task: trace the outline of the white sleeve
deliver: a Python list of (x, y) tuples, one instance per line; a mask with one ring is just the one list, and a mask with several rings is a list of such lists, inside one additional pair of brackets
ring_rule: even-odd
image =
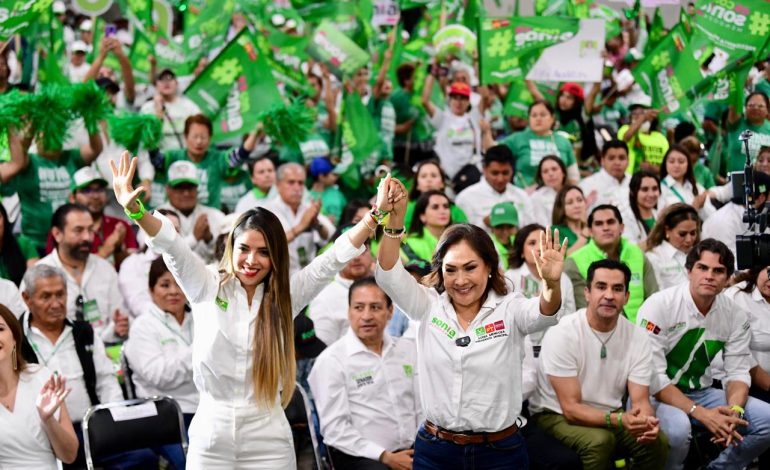
[(749, 346), (751, 338), (750, 329), (750, 323), (746, 314), (733, 303), (729, 304), (734, 307), (731, 320), (732, 324), (732, 331), (723, 349), (724, 370), (726, 374), (726, 380), (723, 382), (739, 381), (751, 386), (751, 378), (749, 373), (753, 360), (750, 351)]
[(318, 357), (308, 379), (309, 384), (315, 401), (320, 423), (321, 432), (327, 445), (353, 456), (360, 456), (377, 461), (386, 449), (364, 438), (354, 426), (352, 422), (345, 379), (346, 375), (342, 365), (337, 362), (331, 355), (323, 354)]
[(439, 300), (436, 291), (420, 284), (404, 269), (400, 256), (393, 268), (387, 271), (382, 269), (378, 261), (375, 273), (376, 282), (400, 309), (412, 320), (422, 320), (431, 310), (432, 305)]
[(93, 348), (93, 356), (96, 375), (96, 392), (100, 402), (106, 403), (124, 400), (122, 391), (115, 375), (115, 370), (112, 362), (106, 353), (104, 343), (95, 334)]
[(578, 348), (564, 337), (563, 332), (563, 328), (556, 327), (548, 330), (545, 335), (542, 342), (541, 352), (539, 358), (539, 365), (546, 376), (567, 377), (578, 377), (578, 362), (575, 353)]
[(317, 244), (323, 244), (329, 241), (336, 230), (335, 226), (327, 217), (323, 215), (319, 215), (317, 218), (318, 222), (325, 228), (327, 232), (327, 238), (322, 238), (319, 232), (316, 230), (313, 231), (314, 237), (314, 242)]
[(561, 285), (562, 306), (559, 311), (559, 318), (561, 318), (565, 315), (571, 314), (577, 311), (575, 299), (574, 288), (568, 276), (562, 272), (560, 285)]
[(637, 324), (645, 321), (659, 327), (659, 331), (656, 335), (653, 331), (646, 329), (652, 350), (652, 376), (650, 386), (650, 393), (653, 395), (672, 383), (666, 372), (667, 368), (666, 352), (668, 324), (663, 322), (664, 317), (668, 314), (668, 310), (665, 305), (661, 305), (666, 301), (660, 293), (656, 293), (644, 301), (637, 313)]
[(138, 154), (138, 161), (137, 170), (140, 180), (144, 181), (145, 180), (153, 181), (155, 176), (155, 169), (151, 162), (149, 158), (149, 153), (145, 150), (141, 150)]
[(124, 351), (131, 367), (135, 373), (158, 389), (167, 389), (176, 388), (192, 380), (192, 354), (190, 348), (176, 356), (171, 355), (161, 347), (161, 338), (157, 331), (152, 324), (153, 319), (149, 318), (150, 312), (146, 314), (131, 327), (129, 340), (124, 344)]
[(323, 254), (315, 258), (308, 266), (291, 276), (290, 282), (293, 314), (295, 316), (332, 281), (336, 273), (340, 271), (348, 261), (361, 254), (366, 249), (365, 245), (358, 248), (353, 246), (348, 235), (343, 234), (335, 242), (332, 247)]
[(187, 299), (191, 302), (196, 303), (208, 298), (213, 298), (218, 290), (219, 282), (217, 274), (207, 269), (202, 259), (194, 254), (188, 245), (175, 230), (171, 222), (164, 216), (157, 212), (153, 214), (163, 222), (161, 228), (155, 237), (147, 237), (147, 245), (156, 252), (162, 253), (166, 265), (182, 289)]
[[(650, 387), (654, 376), (653, 369), (653, 357), (651, 341), (641, 333), (638, 338), (635, 334), (633, 338), (633, 344), (629, 347), (636, 357), (634, 357), (629, 374), (628, 380), (636, 384)], [(632, 325), (634, 329), (638, 328), (634, 325)], [(636, 330), (634, 333), (638, 333)]]
[(509, 302), (507, 308), (508, 315), (512, 314), (515, 323), (517, 327), (523, 334), (528, 335), (545, 329), (558, 323), (558, 318), (561, 316), (564, 306), (563, 300), (560, 309), (553, 315), (547, 316), (540, 313), (540, 296), (529, 299), (518, 293), (508, 295), (511, 299), (505, 301)]
[[(130, 263), (124, 262), (118, 274), (118, 285), (130, 314), (135, 318), (144, 312), (148, 305), (152, 303), (148, 285), (148, 279), (145, 274), (137, 271), (134, 262)], [(132, 256), (144, 256), (139, 254), (131, 255)]]

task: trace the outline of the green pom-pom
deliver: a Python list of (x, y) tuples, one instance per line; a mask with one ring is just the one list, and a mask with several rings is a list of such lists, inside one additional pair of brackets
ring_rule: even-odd
[(259, 118), (263, 123), (265, 133), (273, 140), (299, 150), (300, 143), (304, 142), (309, 136), (315, 124), (315, 110), (307, 107), (303, 101), (298, 99), (293, 101), (288, 105), (282, 104), (273, 106), (271, 109), (261, 114)]
[(0, 131), (5, 131), (9, 126), (17, 128), (21, 127), (24, 121), (24, 117), (27, 109), (33, 99), (32, 95), (26, 94), (15, 89), (7, 93), (0, 96)]
[(162, 122), (155, 115), (147, 114), (124, 113), (119, 115), (112, 115), (108, 117), (108, 123), (110, 135), (114, 141), (128, 150), (133, 153), (137, 153), (140, 147), (144, 149), (157, 149), (163, 137), (162, 128)]
[(43, 146), (46, 150), (52, 151), (61, 150), (69, 134), (69, 126), (75, 115), (72, 111), (72, 91), (70, 86), (52, 84), (43, 87), (39, 92), (32, 95), (27, 111), (28, 119), (31, 127), (37, 134), (41, 134)]
[(89, 134), (99, 133), (99, 122), (107, 118), (112, 113), (112, 106), (106, 93), (93, 81), (90, 81), (86, 83), (75, 84), (72, 88), (72, 107), (74, 112), (83, 118), (87, 130)]

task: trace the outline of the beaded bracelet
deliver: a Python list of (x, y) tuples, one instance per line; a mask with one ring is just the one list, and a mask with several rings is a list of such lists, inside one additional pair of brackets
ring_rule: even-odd
[(405, 233), (405, 228), (403, 227), (399, 229), (394, 229), (385, 227), (383, 230), (384, 235), (390, 238), (397, 239), (398, 239), (402, 238)]

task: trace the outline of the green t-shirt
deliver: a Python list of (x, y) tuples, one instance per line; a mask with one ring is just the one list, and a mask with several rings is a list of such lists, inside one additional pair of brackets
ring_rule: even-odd
[(574, 245), (578, 240), (579, 238), (577, 234), (571, 230), (568, 226), (564, 225), (554, 225), (551, 229), (558, 229), (559, 231), (560, 238), (567, 238), (568, 249)]
[(693, 168), (694, 175), (696, 182), (703, 186), (705, 190), (715, 186), (715, 182), (714, 177), (710, 169), (701, 163), (697, 161)]
[(6, 186), (10, 189), (17, 192), (20, 200), (22, 221), (21, 233), (25, 236), (39, 248), (45, 247), (53, 213), (60, 206), (68, 202), (71, 191), (71, 177), (77, 170), (85, 165), (79, 150), (64, 150), (57, 161), (53, 161), (33, 153), (29, 153), (29, 163), (27, 167), (13, 178)]
[(651, 230), (654, 226), (656, 221), (655, 217), (649, 217), (651, 218), (643, 219), (643, 222), (648, 229)]
[[(595, 122), (600, 125), (605, 125), (610, 127), (616, 131), (621, 125), (621, 121), (626, 119), (628, 116), (628, 108), (617, 100), (611, 105), (604, 104), (598, 114), (598, 119), (595, 118)], [(597, 97), (597, 104), (601, 102), (601, 97)]]
[(307, 139), (301, 143), (299, 149), (292, 148), (287, 145), (281, 145), (279, 152), (279, 160), (282, 162), (291, 162), (298, 163), (302, 165), (308, 165), (314, 158), (321, 157), (328, 157), (330, 153), (330, 148), (324, 137), (318, 133), (314, 133), (309, 135)]
[(336, 226), (339, 222), (343, 211), (347, 204), (347, 200), (337, 185), (336, 185), (325, 188), (320, 194), (316, 191), (310, 191), (310, 194), (313, 199), (321, 198), (321, 213), (334, 219), (332, 221)]
[[(412, 102), (413, 94), (403, 89), (398, 89), (391, 95), (390, 100), (394, 108), (396, 119), (396, 124), (401, 124), (412, 119), (417, 118), (415, 123), (411, 130), (411, 142), (424, 142), (431, 139), (432, 134), (426, 112), (421, 106), (417, 106)], [(401, 142), (406, 141), (407, 134), (396, 134), (394, 140)]]
[[(635, 136), (628, 142), (629, 152), (629, 165), (627, 173), (632, 174), (638, 170), (641, 162), (645, 162), (656, 165), (660, 165), (669, 146), (668, 141), (664, 135), (657, 131), (653, 131), (648, 134), (637, 132)], [(629, 128), (629, 125), (623, 125), (618, 132), (618, 139), (622, 140)]]
[(250, 178), (249, 173), (241, 168), (234, 168), (229, 173), (229, 177), (225, 179), (222, 183), (220, 200), (222, 205), (228, 213), (233, 212), (240, 198), (251, 190), (254, 186)]
[(571, 142), (566, 138), (558, 134), (552, 133), (545, 136), (537, 136), (530, 128), (513, 134), (505, 138), (501, 143), (507, 145), (511, 150), (514, 156), (516, 175), (515, 182), (517, 186), (526, 187), (533, 185), (539, 163), (546, 155), (555, 155), (561, 158), (567, 167), (577, 163)]
[(752, 164), (755, 163), (759, 149), (763, 146), (770, 146), (770, 123), (766, 119), (760, 126), (753, 126), (749, 124), (745, 117), (742, 117), (734, 126), (728, 127), (727, 140), (727, 172), (742, 171), (745, 165), (745, 152), (743, 142), (739, 140), (740, 134), (745, 130), (751, 130), (754, 134), (749, 141), (749, 153), (751, 158)]
[[(217, 209), (221, 209), (221, 195), (223, 182), (231, 168), (229, 164), (229, 150), (223, 151), (212, 147), (208, 149), (200, 162), (194, 162), (197, 169), (197, 175), (200, 182), (198, 189), (198, 203)], [(176, 149), (164, 152), (165, 160), (165, 171), (156, 173), (153, 189), (161, 189), (165, 194), (165, 186), (167, 182), (167, 171), (170, 165), (177, 161), (192, 161), (187, 153), (186, 149)]]
[(770, 82), (766, 79), (761, 79), (755, 84), (754, 89), (755, 92), (763, 92), (766, 96), (770, 97)]
[(416, 236), (412, 233), (407, 237), (405, 246), (403, 248), (404, 252), (410, 260), (415, 258), (430, 262), (435, 251), (438, 241), (439, 240), (429, 232), (427, 228), (423, 228), (423, 232), (421, 236)]

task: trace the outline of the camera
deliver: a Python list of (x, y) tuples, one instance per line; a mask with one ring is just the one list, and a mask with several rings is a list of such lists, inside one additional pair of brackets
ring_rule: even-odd
[(736, 237), (736, 252), (737, 266), (739, 270), (750, 269), (757, 267), (762, 267), (770, 265), (770, 234), (764, 233), (768, 225), (769, 207), (767, 203), (759, 209), (755, 208), (755, 194), (760, 191), (755, 191), (755, 181), (749, 151), (749, 141), (753, 134), (750, 130), (746, 130), (740, 134), (740, 139), (744, 144), (746, 156), (746, 162), (744, 172), (733, 173), (733, 194), (737, 195), (743, 192), (746, 209), (743, 215), (743, 222), (749, 225), (748, 232)]

